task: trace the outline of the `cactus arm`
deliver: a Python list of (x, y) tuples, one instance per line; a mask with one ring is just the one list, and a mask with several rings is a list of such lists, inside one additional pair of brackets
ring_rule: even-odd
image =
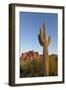
[(49, 45), (51, 41), (51, 37), (49, 35), (48, 40), (48, 45)]
[(40, 31), (39, 35), (40, 33), (40, 38), (42, 42), (43, 43), (44, 43), (44, 39), (43, 34), (42, 27), (40, 27)]
[(44, 22), (43, 27), (43, 38), (46, 39), (46, 24)]
[(41, 40), (40, 35), (38, 35), (38, 39), (41, 46), (44, 46), (44, 44)]

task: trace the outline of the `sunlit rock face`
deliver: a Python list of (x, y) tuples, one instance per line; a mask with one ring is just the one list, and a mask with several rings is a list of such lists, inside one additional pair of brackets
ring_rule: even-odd
[(21, 54), (20, 60), (30, 60), (30, 61), (39, 59), (40, 57), (40, 56), (38, 52), (30, 51), (28, 52), (22, 53), (22, 56)]

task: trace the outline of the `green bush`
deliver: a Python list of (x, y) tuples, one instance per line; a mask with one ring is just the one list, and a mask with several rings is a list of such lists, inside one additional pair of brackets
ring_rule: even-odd
[(31, 62), (24, 60), (26, 61), (22, 60), (20, 62), (20, 69), (23, 75), (25, 73), (27, 77), (30, 77), (39, 76), (43, 75), (42, 70), (43, 72), (42, 68), (42, 64), (41, 60), (32, 60)]
[(33, 60), (31, 64), (32, 66), (31, 71), (32, 69), (33, 76), (41, 76), (43, 73), (42, 67), (42, 63), (41, 60)]
[(21, 60), (20, 63), (20, 68), (22, 71), (27, 73), (30, 72), (30, 63), (29, 62), (25, 60)]
[(52, 76), (56, 76), (58, 72), (57, 73), (58, 67), (58, 63), (57, 56), (51, 55), (49, 58), (49, 75)]

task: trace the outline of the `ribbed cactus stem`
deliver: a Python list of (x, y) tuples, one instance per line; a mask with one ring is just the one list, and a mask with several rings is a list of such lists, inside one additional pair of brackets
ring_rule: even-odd
[(43, 24), (43, 30), (41, 26), (40, 28), (40, 32), (38, 36), (40, 45), (43, 46), (43, 65), (44, 69), (43, 67), (44, 71), (44, 76), (48, 76), (49, 74), (49, 61), (48, 48), (50, 41), (51, 40), (50, 37), (47, 37), (46, 32), (46, 24)]
[(40, 29), (40, 35), (42, 43), (44, 43), (43, 35), (42, 28), (41, 26)]
[(46, 36), (46, 24), (43, 24), (43, 35), (45, 39)]

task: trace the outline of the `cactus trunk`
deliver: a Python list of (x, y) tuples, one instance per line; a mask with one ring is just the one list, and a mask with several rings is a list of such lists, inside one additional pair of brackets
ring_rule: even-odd
[(43, 47), (43, 64), (44, 76), (48, 76), (49, 74), (49, 61), (48, 48), (46, 47), (47, 48)]

